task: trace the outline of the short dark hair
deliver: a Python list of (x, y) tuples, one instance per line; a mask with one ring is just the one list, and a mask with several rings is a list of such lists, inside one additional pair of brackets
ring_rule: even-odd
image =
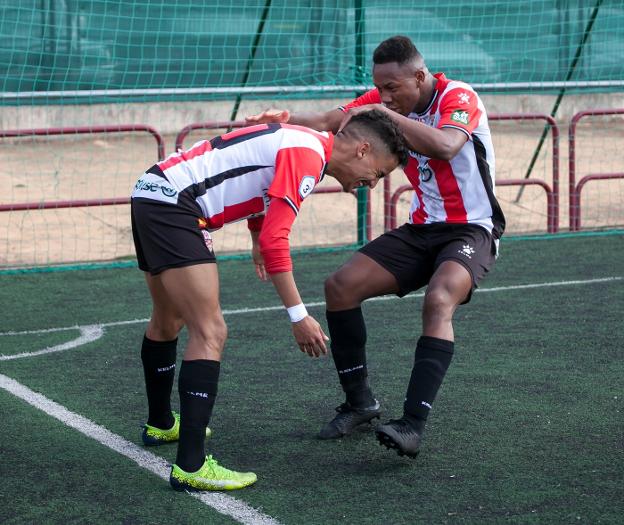
[(344, 128), (346, 134), (353, 132), (363, 137), (370, 136), (371, 131), (377, 140), (386, 147), (389, 153), (396, 157), (403, 168), (406, 165), (409, 157), (409, 151), (404, 136), (395, 122), (381, 110), (374, 109), (353, 115)]
[(382, 64), (395, 62), (401, 65), (416, 59), (423, 60), (422, 56), (408, 36), (398, 35), (389, 38), (381, 42), (374, 51), (373, 56), (373, 64)]

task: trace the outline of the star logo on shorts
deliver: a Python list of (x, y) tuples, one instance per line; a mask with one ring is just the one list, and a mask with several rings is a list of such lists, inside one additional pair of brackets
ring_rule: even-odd
[(471, 255), (475, 253), (475, 252), (474, 248), (469, 245), (463, 245), (461, 249), (457, 252), (465, 256), (470, 259), (471, 259)]
[(470, 102), (470, 98), (468, 94), (463, 92), (458, 95), (459, 101), (459, 103), (464, 104), (466, 104)]

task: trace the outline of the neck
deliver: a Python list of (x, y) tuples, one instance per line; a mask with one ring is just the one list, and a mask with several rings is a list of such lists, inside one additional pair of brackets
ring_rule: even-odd
[(420, 98), (414, 110), (418, 113), (422, 113), (428, 106), (430, 102), (434, 92), (437, 80), (431, 73), (427, 72), (426, 77), (423, 83), (422, 93)]

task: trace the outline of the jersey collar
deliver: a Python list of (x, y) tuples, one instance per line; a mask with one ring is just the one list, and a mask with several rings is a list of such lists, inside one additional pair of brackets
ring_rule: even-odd
[(412, 114), (417, 116), (422, 117), (428, 114), (431, 110), (439, 94), (444, 91), (444, 89), (449, 82), (443, 73), (436, 73), (432, 76), (437, 80), (433, 93), (429, 102), (425, 110), (419, 113), (415, 111), (412, 112)]
[(328, 141), (324, 144), (325, 162), (320, 174), (319, 182), (323, 180), (325, 176), (327, 168), (331, 155), (333, 151), (334, 141), (335, 136), (332, 132), (328, 132)]

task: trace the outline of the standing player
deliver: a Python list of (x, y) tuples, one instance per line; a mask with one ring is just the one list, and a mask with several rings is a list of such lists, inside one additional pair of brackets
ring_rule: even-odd
[(373, 76), (375, 88), (345, 106), (323, 113), (290, 116), (286, 111), (273, 110), (251, 117), (247, 121), (289, 121), (322, 130), (336, 130), (361, 112), (375, 108), (389, 116), (401, 129), (412, 150), (405, 172), (415, 190), (408, 223), (381, 236), (365, 246), (325, 282), (325, 290), (332, 354), (347, 401), (337, 408), (338, 414), (320, 430), (322, 439), (339, 438), (352, 432), (355, 427), (380, 416), (380, 406), (368, 385), (365, 348), (366, 333), (361, 304), (365, 299), (391, 293), (401, 296), (427, 285), (422, 312), (422, 334), (417, 343), (414, 362), (401, 417), (377, 427), (376, 434), (381, 444), (413, 458), (418, 454), (427, 417), (454, 353), (454, 337), (452, 318), (457, 307), (469, 301), (473, 290), (494, 264), (498, 240), (504, 231), (505, 219), (494, 194), (494, 155), (486, 111), (477, 93), (468, 84), (447, 79), (443, 73), (430, 74), (422, 56), (408, 37), (396, 36), (382, 42), (373, 54)]
[[(256, 125), (195, 144), (190, 150), (174, 154), (148, 169), (136, 184), (131, 200), (133, 236), (140, 270), (144, 271), (153, 304), (152, 315), (146, 330), (141, 351), (150, 414), (141, 437), (147, 446), (179, 440), (177, 456), (169, 481), (176, 490), (228, 490), (241, 488), (256, 482), (256, 474), (230, 471), (205, 454), (204, 443), (217, 391), (221, 357), (227, 333), (219, 302), (219, 282), (210, 233), (228, 223), (247, 219), (253, 243), (252, 253), (258, 276), (265, 280), (268, 273), (289, 314), (295, 339), (302, 352), (314, 357), (326, 353), (325, 336), (318, 322), (307, 314), (293, 278), (288, 238), (292, 224), (303, 201), (327, 173), (336, 178), (347, 193), (361, 186), (375, 187), (379, 179), (407, 160), (407, 151), (401, 134), (395, 124), (380, 111), (373, 110), (356, 116), (336, 135), (287, 124)], [(171, 412), (170, 399), (175, 370), (177, 337), (183, 326), (187, 326), (189, 338), (179, 375), (180, 415)]]

